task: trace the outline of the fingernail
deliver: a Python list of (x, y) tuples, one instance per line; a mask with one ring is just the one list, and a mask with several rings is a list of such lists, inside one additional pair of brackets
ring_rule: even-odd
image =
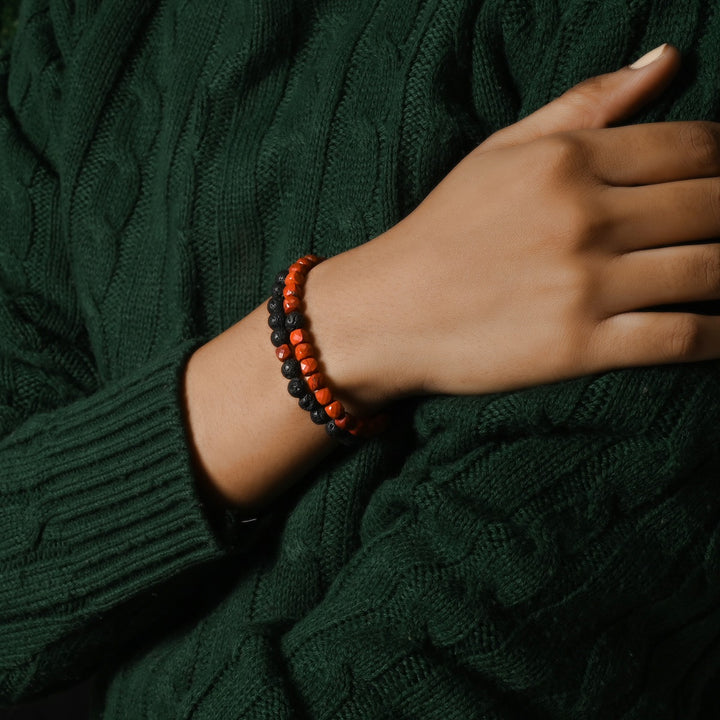
[(663, 43), (663, 44), (648, 52), (629, 66), (632, 69), (638, 69), (646, 66), (658, 59), (663, 53), (668, 43)]

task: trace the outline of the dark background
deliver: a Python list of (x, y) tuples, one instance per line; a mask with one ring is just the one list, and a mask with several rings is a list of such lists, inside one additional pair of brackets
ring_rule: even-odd
[[(84, 720), (89, 716), (88, 695), (88, 686), (84, 685), (64, 693), (55, 695), (42, 702), (29, 703), (13, 709), (0, 709), (0, 720)], [(6, 46), (11, 38), (15, 28), (17, 12), (20, 0), (0, 0), (0, 46)]]

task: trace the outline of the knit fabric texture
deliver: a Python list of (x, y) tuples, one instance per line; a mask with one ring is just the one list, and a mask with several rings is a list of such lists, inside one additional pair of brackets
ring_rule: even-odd
[(230, 542), (212, 522), (198, 493), (181, 403), (182, 370), (191, 352), (264, 302), (274, 274), (308, 251), (329, 257), (378, 236), (411, 212), (462, 157), (491, 133), (524, 117), (587, 77), (617, 69), (665, 41), (683, 53), (681, 71), (668, 90), (627, 122), (719, 119), (720, 3), (703, 1), (604, 0), (23, 0), (17, 34), (0, 63), (0, 696), (7, 706), (96, 675), (93, 717), (106, 720), (252, 718), (711, 720), (720, 716), (720, 364), (711, 362), (616, 371), (521, 391), (473, 397), (431, 397), (398, 404), (390, 431), (355, 450), (339, 449), (271, 510), (263, 529)]

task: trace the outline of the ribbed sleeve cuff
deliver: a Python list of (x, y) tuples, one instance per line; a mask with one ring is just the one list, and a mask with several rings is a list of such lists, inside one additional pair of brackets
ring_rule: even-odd
[(117, 605), (189, 567), (225, 554), (230, 549), (212, 526), (199, 495), (184, 415), (182, 376), (187, 359), (199, 343), (187, 341), (137, 371), (88, 398), (53, 412), (38, 414), (0, 444), (5, 542), (0, 539), (0, 624), (4, 626), (5, 649), (24, 646), (19, 637), (10, 638), (6, 633), (25, 632), (34, 620), (50, 629), (47, 616), (95, 613)]

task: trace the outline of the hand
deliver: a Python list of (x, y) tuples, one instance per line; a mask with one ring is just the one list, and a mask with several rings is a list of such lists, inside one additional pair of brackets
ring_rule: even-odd
[[(307, 316), (320, 358), (345, 406), (362, 415), (405, 393), (481, 393), (512, 389), (616, 367), (720, 356), (720, 319), (681, 314), (636, 312), (649, 305), (718, 296), (720, 256), (717, 245), (677, 245), (687, 241), (719, 234), (718, 197), (718, 126), (713, 123), (663, 123), (617, 128), (605, 127), (638, 109), (668, 83), (679, 64), (678, 52), (670, 47), (656, 63), (638, 71), (627, 69), (586, 81), (523, 120), (494, 134), (458, 164), (413, 213), (382, 235), (313, 269), (305, 287)], [(202, 484), (210, 500), (251, 510), (263, 505), (321, 460), (333, 442), (290, 400), (268, 341), (267, 313), (264, 304), (192, 354), (185, 375), (188, 430)]]
[[(720, 244), (682, 245), (720, 232), (720, 125), (708, 122), (655, 123), (613, 128), (603, 127), (634, 111), (668, 82), (678, 65), (678, 52), (668, 47), (658, 62), (641, 70), (624, 69), (583, 83), (522, 121), (495, 134), (461, 161), (411, 214), (384, 235), (350, 253), (354, 276), (345, 275), (345, 288), (350, 298), (362, 297), (363, 333), (373, 338), (375, 353), (366, 355), (365, 363), (376, 368), (387, 397), (408, 393), (481, 393), (515, 389), (620, 367), (720, 358), (720, 319), (687, 313), (639, 312), (654, 305), (720, 298)], [(361, 368), (356, 369), (356, 392), (362, 392)], [(331, 377), (335, 358), (326, 361)], [(333, 347), (321, 339), (320, 348)]]

